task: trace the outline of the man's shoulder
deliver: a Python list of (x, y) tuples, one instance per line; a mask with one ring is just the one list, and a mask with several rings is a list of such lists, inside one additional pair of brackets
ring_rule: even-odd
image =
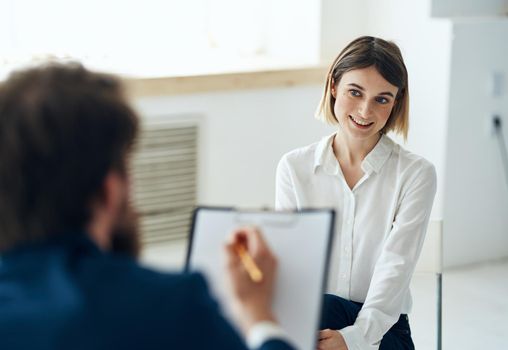
[[(198, 274), (168, 273), (155, 271), (140, 265), (132, 258), (111, 254), (88, 253), (80, 254), (66, 254), (71, 250), (51, 250), (47, 249), (30, 258), (19, 256), (1, 269), (5, 277), (0, 283), (0, 345), (19, 344), (13, 348), (30, 348), (22, 344), (32, 344), (32, 340), (17, 336), (23, 334), (43, 334), (48, 337), (48, 342), (57, 340), (67, 348), (85, 348), (105, 349), (107, 344), (117, 344), (119, 348), (132, 349), (136, 339), (147, 343), (147, 348), (162, 348), (162, 344), (183, 348), (188, 341), (188, 334), (196, 320), (219, 312), (208, 292), (204, 278)], [(25, 321), (23, 327), (11, 320), (21, 318)], [(40, 315), (45, 315), (45, 322), (39, 322)], [(25, 267), (21, 274), (20, 265)], [(198, 308), (199, 304), (207, 307)], [(76, 343), (84, 345), (77, 347)]]
[[(145, 267), (133, 260), (119, 257), (109, 257), (100, 263), (96, 262), (90, 264), (90, 275), (95, 275), (92, 280), (87, 277), (81, 277), (84, 291), (89, 296), (86, 300), (87, 304), (92, 304), (96, 313), (100, 313), (101, 322), (105, 324), (115, 322), (123, 325), (127, 329), (135, 329), (137, 324), (145, 324), (148, 329), (138, 330), (140, 334), (154, 333), (154, 340), (161, 342), (165, 339), (172, 343), (179, 343), (192, 327), (195, 320), (209, 318), (219, 313), (218, 306), (210, 294), (204, 277), (199, 273), (161, 272)], [(171, 333), (167, 332), (168, 327), (172, 328)], [(98, 315), (92, 315), (95, 320)]]
[[(140, 296), (144, 294), (161, 293), (169, 293), (173, 296), (194, 294), (192, 295), (199, 295), (208, 290), (206, 282), (203, 276), (198, 273), (185, 273), (181, 271), (158, 271), (145, 266), (132, 259), (127, 257), (111, 255), (105, 259), (91, 264), (91, 269), (95, 271), (95, 276), (102, 275), (111, 282), (105, 284), (115, 288), (124, 288), (130, 285), (129, 292), (135, 292)], [(117, 276), (112, 279), (111, 276)]]

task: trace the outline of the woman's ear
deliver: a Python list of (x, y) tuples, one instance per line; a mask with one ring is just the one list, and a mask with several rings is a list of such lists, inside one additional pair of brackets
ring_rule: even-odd
[(330, 88), (332, 96), (335, 98), (336, 98), (336, 86), (335, 81), (332, 77), (331, 81), (331, 85)]

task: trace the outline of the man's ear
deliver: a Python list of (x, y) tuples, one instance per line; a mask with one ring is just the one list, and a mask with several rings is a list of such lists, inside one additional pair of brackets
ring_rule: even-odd
[(107, 211), (111, 211), (116, 213), (121, 206), (124, 200), (125, 195), (126, 181), (125, 177), (121, 175), (118, 171), (114, 170), (110, 170), (107, 174), (103, 182), (102, 190), (103, 194), (104, 206)]
[(89, 222), (88, 231), (93, 240), (104, 250), (108, 250), (111, 242), (111, 233), (116, 219), (125, 200), (126, 180), (117, 170), (110, 170), (105, 176), (98, 194), (91, 200), (91, 217)]

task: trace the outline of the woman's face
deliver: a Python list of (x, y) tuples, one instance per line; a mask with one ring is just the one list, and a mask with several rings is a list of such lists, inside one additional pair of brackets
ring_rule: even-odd
[(341, 79), (332, 90), (332, 94), (336, 99), (334, 107), (334, 113), (344, 133), (351, 138), (365, 141), (379, 137), (379, 133), (385, 125), (389, 117), (395, 102), (395, 97), (397, 96), (398, 88), (387, 81), (381, 76), (374, 66), (365, 68), (352, 70), (344, 73)]

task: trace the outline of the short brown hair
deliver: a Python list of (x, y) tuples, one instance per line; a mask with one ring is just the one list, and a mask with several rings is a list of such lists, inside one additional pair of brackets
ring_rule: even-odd
[(113, 76), (91, 72), (78, 63), (50, 64), (13, 73), (0, 87), (0, 252), (21, 243), (38, 240), (49, 236), (71, 231), (76, 232), (84, 229), (90, 218), (90, 201), (99, 194), (106, 174), (113, 169), (125, 174), (127, 157), (134, 143), (138, 130), (138, 117), (125, 100), (121, 83)]
[(398, 92), (396, 98), (396, 103), (385, 126), (380, 132), (387, 133), (389, 130), (401, 134), (406, 140), (409, 126), (409, 105), (408, 74), (400, 50), (396, 44), (379, 38), (368, 36), (363, 36), (354, 40), (345, 47), (335, 59), (331, 65), (327, 75), (324, 91), (315, 117), (331, 124), (338, 124), (334, 111), (335, 98), (331, 92), (333, 82), (338, 84), (344, 73), (352, 70), (365, 68), (374, 66), (384, 79), (394, 86), (398, 87)]

